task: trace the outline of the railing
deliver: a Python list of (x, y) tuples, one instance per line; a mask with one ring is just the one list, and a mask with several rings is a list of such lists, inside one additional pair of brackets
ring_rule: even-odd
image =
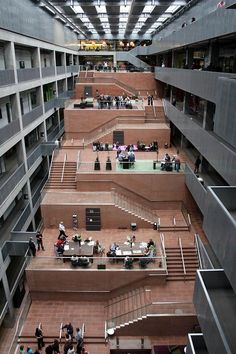
[(177, 316), (196, 315), (194, 308), (193, 303), (189, 302), (182, 302), (175, 301), (171, 302), (154, 302), (132, 310), (112, 318), (112, 319), (107, 321), (107, 325), (108, 329), (111, 328), (119, 328), (122, 324), (122, 328), (125, 325), (142, 320), (148, 317), (154, 317), (157, 315), (162, 316), (160, 315), (167, 316)]
[(183, 269), (184, 275), (184, 279), (186, 275), (186, 270), (184, 258), (182, 245), (181, 238), (178, 238), (178, 241), (180, 249), (182, 262)]
[(55, 106), (55, 100), (54, 98), (52, 99), (48, 100), (50, 101), (44, 102), (45, 113), (46, 112), (49, 110), (54, 108)]
[(5, 70), (0, 70), (0, 86), (10, 85), (11, 84), (15, 84), (15, 80), (14, 71), (13, 69), (3, 69)]
[(45, 77), (51, 76), (55, 76), (55, 66), (51, 66), (49, 67), (42, 67), (41, 69), (43, 79)]
[[(91, 161), (87, 162), (81, 162), (79, 166), (79, 173), (97, 173), (101, 172), (112, 173), (113, 170), (116, 173), (124, 173), (137, 174), (142, 172), (159, 174), (180, 174), (185, 172), (181, 169), (178, 173), (174, 170), (170, 171), (163, 171), (161, 162), (157, 162), (153, 160), (136, 160), (132, 163), (128, 162), (121, 162), (114, 158), (111, 162), (111, 166), (112, 166), (111, 170), (107, 170), (106, 162), (99, 162), (99, 169), (95, 167), (95, 163)], [(75, 141), (72, 139), (69, 145), (73, 145), (76, 147)], [(184, 170), (184, 165), (182, 162), (181, 166)], [(183, 227), (190, 228), (187, 224)], [(180, 228), (180, 226), (176, 226), (176, 228)], [(99, 158), (99, 151), (98, 156)], [(95, 156), (94, 159), (95, 162)]]
[(62, 66), (56, 66), (56, 71), (57, 75), (65, 74), (65, 66), (64, 65)]
[(166, 254), (165, 245), (164, 234), (162, 233), (161, 232), (160, 236), (161, 252), (163, 256), (164, 263), (163, 266), (166, 270), (166, 274), (168, 274), (168, 271), (166, 263)]
[(62, 326), (63, 328), (63, 323), (60, 324), (59, 333), (59, 343), (61, 343), (62, 335), (63, 331)]
[[(27, 220), (30, 216), (31, 214), (30, 204), (28, 203), (25, 208), (21, 215), (14, 226), (12, 230), (13, 231), (22, 231)], [(26, 228), (27, 230), (27, 227)]]
[(151, 212), (150, 209), (149, 209), (127, 197), (123, 195), (118, 193), (113, 189), (112, 188), (112, 193), (113, 199), (115, 206), (116, 206), (131, 213), (136, 216), (150, 223), (155, 223), (157, 219), (157, 215), (156, 214)]
[(13, 137), (16, 134), (20, 132), (20, 123), (19, 119), (16, 119), (14, 120), (8, 124), (0, 128), (0, 145), (1, 145), (9, 139)]
[(48, 177), (46, 175), (40, 182), (36, 189), (32, 195), (32, 203), (34, 208), (36, 204), (40, 199), (41, 197), (41, 192), (44, 186), (47, 181)]
[(17, 69), (17, 72), (18, 82), (22, 82), (32, 80), (39, 79), (40, 77), (40, 72), (39, 68), (27, 68), (23, 69)]
[(65, 166), (67, 158), (67, 154), (65, 154), (64, 157), (63, 165), (61, 177), (61, 182), (63, 182), (64, 176)]
[(83, 323), (82, 325), (81, 334), (82, 340), (84, 338), (85, 332), (85, 324)]
[(38, 106), (22, 116), (23, 126), (24, 127), (25, 127), (41, 116), (43, 113), (43, 109), (42, 105), (40, 105)]
[(199, 261), (199, 265), (200, 269), (214, 269), (214, 267), (206, 250), (205, 247), (202, 242), (199, 235), (197, 234), (195, 234), (195, 243), (197, 251)]
[(19, 184), (22, 179), (24, 178), (25, 174), (25, 167), (23, 163), (14, 171), (13, 171), (9, 177), (5, 182), (1, 183), (0, 192), (0, 205), (4, 202), (7, 197), (9, 197), (9, 196)]
[[(76, 172), (78, 172), (81, 161), (80, 160), (80, 151), (78, 151), (77, 156), (76, 168)], [(76, 175), (75, 177), (75, 182), (76, 180)]]
[[(166, 270), (163, 266), (163, 256), (159, 256), (150, 258), (144, 256), (140, 257), (137, 257), (136, 254), (132, 254), (132, 247), (130, 257), (134, 259), (131, 270), (124, 267), (124, 261), (127, 256), (111, 257), (96, 257), (92, 256), (88, 257), (90, 261), (87, 267), (78, 266), (73, 269), (76, 271), (80, 271), (85, 272), (91, 270), (91, 269), (98, 272), (106, 271), (107, 270), (117, 272), (115, 271), (126, 272), (138, 271), (143, 272), (148, 275), (150, 271), (155, 271), (161, 275), (166, 275)], [(57, 256), (51, 257), (42, 256), (33, 258), (31, 263), (29, 265), (29, 269), (38, 269), (38, 267), (45, 267), (45, 261), (47, 262), (47, 266), (51, 269), (58, 270), (67, 269), (65, 270), (71, 269), (71, 256)], [(146, 268), (142, 268), (139, 261), (144, 259), (147, 260)], [(102, 264), (103, 269), (100, 270)], [(58, 261), (61, 260), (61, 262)]]
[(35, 151), (31, 152), (29, 156), (27, 156), (27, 164), (29, 170), (37, 160), (39, 157), (42, 161), (41, 147), (40, 143), (34, 150)]
[(55, 151), (54, 149), (52, 156), (50, 166), (48, 175), (48, 179), (50, 179), (52, 166), (54, 158), (55, 152)]

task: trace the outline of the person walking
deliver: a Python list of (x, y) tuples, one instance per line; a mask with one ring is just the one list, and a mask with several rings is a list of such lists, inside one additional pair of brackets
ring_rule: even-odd
[(39, 248), (36, 250), (40, 251), (40, 246), (43, 251), (45, 250), (43, 244), (43, 235), (38, 231), (36, 235), (37, 248)]
[(195, 166), (194, 172), (195, 174), (199, 172), (199, 169), (201, 162), (200, 156), (196, 156), (198, 157), (196, 158), (194, 166)]
[(41, 328), (37, 327), (35, 331), (35, 336), (37, 340), (38, 348), (38, 350), (40, 350), (44, 347), (44, 343), (43, 332)]
[(35, 257), (36, 255), (36, 246), (34, 242), (32, 237), (30, 237), (29, 241), (28, 245), (29, 243), (29, 248), (32, 256)]
[(65, 227), (63, 222), (62, 220), (59, 224), (59, 234), (58, 238), (59, 240), (61, 236), (63, 236), (68, 237), (65, 232)]

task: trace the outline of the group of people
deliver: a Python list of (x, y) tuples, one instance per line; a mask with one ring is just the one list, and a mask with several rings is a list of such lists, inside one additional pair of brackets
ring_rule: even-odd
[(45, 249), (43, 243), (43, 236), (41, 232), (39, 230), (36, 234), (36, 245), (32, 237), (30, 237), (29, 242), (29, 249), (31, 253), (31, 254), (34, 258), (36, 256), (36, 252), (41, 250), (44, 251), (45, 251)]
[(179, 172), (181, 165), (181, 163), (180, 158), (178, 154), (173, 156), (172, 159), (168, 153), (166, 153), (161, 162), (161, 170), (164, 171), (162, 170), (168, 171), (172, 171), (173, 169), (173, 162), (174, 164), (174, 171), (175, 169), (178, 173)]
[(125, 95), (117, 96), (113, 96), (109, 94), (103, 94), (102, 92), (100, 95), (97, 89), (96, 94), (96, 99), (98, 104), (98, 108), (101, 109), (111, 109), (112, 107), (116, 107), (116, 109), (123, 108), (133, 109), (132, 108), (131, 98), (129, 96)]

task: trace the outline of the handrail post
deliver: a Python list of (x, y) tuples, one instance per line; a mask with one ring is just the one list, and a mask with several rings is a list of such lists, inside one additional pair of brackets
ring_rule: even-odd
[(181, 239), (179, 237), (178, 240), (181, 253), (182, 262), (184, 274), (184, 280), (186, 276), (186, 270), (185, 265), (183, 252)]
[(61, 182), (63, 182), (64, 175), (65, 165), (67, 158), (67, 154), (65, 154), (64, 159), (63, 165), (61, 178)]

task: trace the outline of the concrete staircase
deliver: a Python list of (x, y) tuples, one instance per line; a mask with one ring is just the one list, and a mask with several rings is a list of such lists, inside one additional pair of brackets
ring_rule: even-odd
[(133, 323), (141, 320), (147, 317), (147, 311), (146, 307), (151, 305), (151, 300), (150, 291), (148, 291), (144, 288), (139, 288), (127, 292), (121, 295), (115, 297), (108, 301), (107, 309), (107, 329), (111, 328), (116, 329), (121, 328)]
[(148, 208), (142, 205), (141, 203), (135, 202), (131, 199), (126, 196), (125, 196), (114, 191), (112, 192), (113, 198), (114, 206), (140, 219), (145, 221), (150, 224), (156, 223), (158, 218), (155, 212), (153, 212)]
[(50, 178), (46, 186), (47, 189), (76, 189), (76, 180), (75, 182), (76, 176), (76, 162), (72, 162), (66, 161), (64, 171), (63, 178), (62, 180), (63, 166), (63, 162), (61, 162), (53, 161), (51, 169)]
[[(197, 253), (196, 249), (193, 245), (192, 247), (182, 247), (183, 255), (183, 259), (182, 261), (181, 251), (180, 247), (165, 247), (166, 257), (167, 268), (168, 274), (166, 280), (169, 281), (173, 280), (176, 281), (191, 280), (195, 280), (196, 271), (199, 266), (199, 262)], [(186, 275), (184, 272), (184, 267), (185, 265)], [(184, 264), (182, 263), (184, 259)]]

